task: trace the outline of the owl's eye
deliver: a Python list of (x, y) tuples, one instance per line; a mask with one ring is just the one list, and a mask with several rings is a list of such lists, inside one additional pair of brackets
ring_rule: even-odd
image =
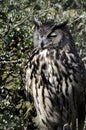
[(58, 35), (54, 32), (52, 33), (51, 34), (50, 32), (49, 37), (56, 37)]

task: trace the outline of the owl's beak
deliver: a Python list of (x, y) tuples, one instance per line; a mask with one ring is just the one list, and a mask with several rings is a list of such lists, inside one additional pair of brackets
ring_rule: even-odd
[(44, 45), (44, 41), (42, 40), (41, 45), (42, 49)]
[(33, 20), (34, 24), (38, 27), (42, 25), (42, 22), (38, 20), (38, 19), (34, 17)]

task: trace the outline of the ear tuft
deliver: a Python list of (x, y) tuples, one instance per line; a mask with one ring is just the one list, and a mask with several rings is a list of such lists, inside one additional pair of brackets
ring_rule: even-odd
[(38, 27), (42, 25), (42, 22), (38, 20), (38, 19), (34, 17), (33, 20), (34, 24)]
[(68, 21), (66, 19), (66, 21), (59, 23), (55, 23), (54, 28), (61, 28), (67, 25)]

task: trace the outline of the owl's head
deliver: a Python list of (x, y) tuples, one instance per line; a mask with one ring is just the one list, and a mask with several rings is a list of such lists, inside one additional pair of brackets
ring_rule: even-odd
[(70, 44), (74, 44), (73, 43), (72, 37), (69, 31), (66, 26), (67, 22), (68, 21), (66, 21), (59, 23), (55, 23), (51, 21), (46, 22), (42, 22), (35, 18), (34, 19), (35, 28), (33, 38), (34, 45), (34, 48), (38, 48), (49, 47), (50, 45), (54, 46), (53, 45), (61, 47), (69, 46), (70, 49), (70, 46), (74, 46)]

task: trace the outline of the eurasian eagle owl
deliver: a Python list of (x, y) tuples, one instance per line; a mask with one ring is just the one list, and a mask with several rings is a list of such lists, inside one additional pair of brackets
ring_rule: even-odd
[(85, 88), (85, 69), (83, 63), (77, 53), (72, 36), (66, 26), (67, 22), (56, 23), (52, 22), (43, 22), (39, 21), (36, 19), (34, 19), (35, 26), (34, 37), (33, 35), (34, 48), (31, 54), (26, 72), (26, 86), (25, 88), (27, 92), (31, 94), (34, 100), (34, 105), (36, 109), (37, 115), (37, 122), (40, 130), (62, 130), (67, 129), (76, 130), (78, 126), (78, 130), (81, 130), (83, 127), (85, 116), (85, 100), (84, 96)]

